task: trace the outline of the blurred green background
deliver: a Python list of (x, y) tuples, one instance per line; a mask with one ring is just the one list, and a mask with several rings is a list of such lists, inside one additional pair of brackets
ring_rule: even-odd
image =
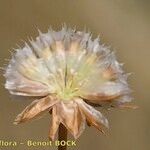
[[(75, 27), (80, 30), (86, 28), (92, 32), (94, 36), (100, 35), (101, 41), (115, 50), (119, 61), (125, 63), (124, 68), (126, 72), (133, 72), (129, 79), (129, 83), (133, 89), (134, 103), (141, 107), (137, 110), (115, 110), (107, 112), (105, 114), (109, 120), (110, 124), (110, 130), (106, 136), (103, 135), (94, 128), (87, 128), (77, 142), (77, 147), (73, 147), (68, 149), (77, 150), (77, 149), (84, 150), (150, 150), (150, 68), (150, 0), (0, 0), (0, 66), (2, 66), (6, 63), (5, 58), (10, 58), (11, 56), (9, 51), (13, 48), (18, 47), (15, 45), (22, 45), (22, 40), (27, 41), (28, 37), (32, 37), (34, 38), (38, 35), (37, 28), (46, 33), (50, 25), (55, 29), (60, 29), (62, 23), (66, 23), (69, 27)], [(16, 126), (12, 124), (15, 117), (25, 106), (31, 102), (31, 100), (20, 100), (19, 98), (11, 96), (5, 89), (3, 85), (5, 81), (4, 77), (1, 76), (0, 98), (0, 139), (23, 141), (30, 139), (37, 140), (46, 140), (49, 126), (50, 118), (48, 114), (45, 115), (40, 119), (21, 125)], [(23, 150), (30, 149), (22, 144), (21, 146), (20, 146), (13, 149)], [(43, 149), (45, 150), (53, 148), (29, 148), (32, 149)], [(4, 150), (9, 150), (12, 148), (4, 148)]]

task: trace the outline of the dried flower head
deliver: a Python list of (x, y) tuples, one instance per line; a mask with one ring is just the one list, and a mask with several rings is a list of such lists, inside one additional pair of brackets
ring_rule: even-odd
[(47, 33), (40, 33), (36, 40), (30, 40), (30, 44), (27, 44), (22, 48), (17, 49), (8, 66), (5, 73), (6, 81), (5, 88), (8, 89), (11, 94), (25, 96), (35, 96), (39, 97), (35, 100), (20, 113), (16, 118), (14, 123), (17, 124), (25, 122), (40, 114), (42, 112), (47, 111), (51, 112), (51, 124), (49, 134), (50, 138), (53, 139), (61, 122), (70, 132), (75, 138), (78, 138), (84, 130), (86, 122), (91, 125), (95, 126), (98, 130), (102, 131), (102, 126), (108, 127), (108, 121), (101, 113), (95, 109), (92, 105), (103, 104), (117, 106), (121, 105), (132, 100), (129, 95), (130, 90), (126, 81), (127, 77), (124, 73), (114, 55), (109, 49), (100, 43), (98, 38), (92, 40), (90, 33), (77, 31), (69, 28), (63, 27), (60, 31), (56, 32), (50, 29)]

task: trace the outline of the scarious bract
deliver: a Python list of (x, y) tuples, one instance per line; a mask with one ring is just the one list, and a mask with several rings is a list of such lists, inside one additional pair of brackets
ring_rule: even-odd
[(50, 29), (47, 33), (40, 33), (36, 40), (32, 40), (22, 48), (18, 48), (10, 61), (5, 73), (6, 81), (5, 88), (8, 89), (11, 94), (16, 95), (37, 97), (37, 99), (24, 109), (17, 117), (14, 123), (17, 124), (30, 120), (42, 112), (47, 111), (51, 111), (51, 122), (49, 134), (50, 138), (53, 139), (61, 122), (70, 132), (75, 138), (78, 138), (84, 130), (86, 121), (89, 124), (94, 126), (101, 131), (103, 126), (108, 127), (108, 122), (101, 112), (96, 110), (92, 105), (104, 103), (107, 105), (112, 104), (110, 105), (118, 106), (131, 101), (130, 94), (130, 90), (127, 83), (127, 76), (123, 71), (120, 65), (116, 59), (114, 53), (102, 44), (101, 45), (98, 38), (92, 40), (91, 34), (89, 33), (77, 31), (66, 27), (63, 27), (60, 31), (56, 32)]

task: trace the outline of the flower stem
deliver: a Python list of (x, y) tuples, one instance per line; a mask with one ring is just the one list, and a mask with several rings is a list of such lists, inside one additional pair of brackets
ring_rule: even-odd
[[(67, 131), (66, 127), (62, 124), (60, 124), (59, 129), (58, 135), (58, 139), (60, 142), (63, 141), (67, 142)], [(67, 145), (64, 146), (60, 145), (58, 146), (58, 150), (67, 150)]]

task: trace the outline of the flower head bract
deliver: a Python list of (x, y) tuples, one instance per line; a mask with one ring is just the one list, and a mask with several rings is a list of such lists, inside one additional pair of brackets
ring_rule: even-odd
[(32, 40), (22, 48), (18, 48), (10, 61), (5, 73), (6, 81), (5, 87), (8, 89), (11, 94), (16, 95), (36, 97), (34, 101), (21, 112), (16, 118), (14, 123), (17, 124), (25, 122), (35, 117), (41, 113), (47, 111), (51, 112), (51, 124), (49, 134), (50, 138), (54, 139), (60, 123), (64, 125), (71, 134), (76, 138), (78, 138), (84, 130), (86, 122), (101, 131), (103, 126), (108, 127), (108, 122), (101, 112), (95, 109), (93, 106), (99, 104), (104, 103), (118, 106), (124, 103), (131, 101), (129, 88), (126, 80), (127, 76), (122, 69), (121, 66), (116, 59), (114, 53), (110, 51), (107, 47), (100, 43), (99, 38), (93, 40), (90, 33), (77, 31), (69, 28), (63, 27), (60, 31), (56, 32), (50, 29), (47, 33), (40, 33), (36, 40)]

